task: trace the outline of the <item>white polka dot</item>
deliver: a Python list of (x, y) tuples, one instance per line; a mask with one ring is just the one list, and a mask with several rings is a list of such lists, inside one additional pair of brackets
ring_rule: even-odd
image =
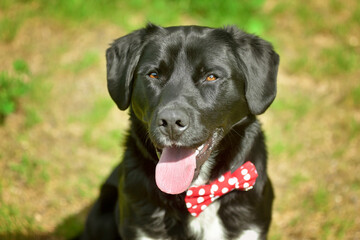
[(226, 187), (222, 189), (222, 193), (224, 193), (224, 194), (228, 192), (228, 187), (227, 189)]
[(249, 182), (248, 184), (247, 182), (243, 184), (243, 188), (246, 189), (249, 187)]
[(196, 217), (198, 215), (195, 213), (191, 213), (192, 216)]
[(188, 190), (186, 194), (187, 196), (191, 196), (193, 194), (192, 190)]
[(247, 169), (243, 169), (241, 172), (242, 175), (246, 175), (248, 172), (248, 170)]
[(237, 181), (238, 183), (238, 179), (235, 177), (231, 178), (228, 180), (228, 182), (231, 186), (232, 185), (236, 184)]
[(198, 203), (200, 203), (204, 202), (204, 198), (203, 197), (199, 197), (197, 200)]
[(205, 189), (201, 188), (198, 193), (200, 196), (204, 195), (205, 193)]
[(189, 203), (186, 203), (187, 208), (191, 208), (192, 204), (188, 202)]
[(218, 180), (219, 182), (223, 182), (225, 179), (225, 177), (223, 176), (219, 177)]
[(204, 210), (207, 206), (206, 205), (202, 205), (201, 208), (201, 210)]
[(214, 183), (211, 187), (211, 191), (212, 193), (217, 191), (218, 190), (218, 186), (215, 184)]
[(197, 205), (195, 205), (191, 208), (196, 209), (197, 207)]
[(238, 181), (235, 185), (235, 188), (238, 189), (240, 188), (239, 183)]
[(250, 180), (251, 177), (250, 174), (247, 174), (242, 178), (246, 181)]

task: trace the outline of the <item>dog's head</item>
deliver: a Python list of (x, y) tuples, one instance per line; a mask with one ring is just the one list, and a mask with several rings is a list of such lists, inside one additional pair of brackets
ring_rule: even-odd
[(116, 40), (106, 52), (108, 89), (111, 96), (120, 109), (124, 110), (131, 106), (133, 112), (146, 128), (154, 147), (162, 154), (156, 168), (156, 181), (158, 186), (162, 191), (173, 194), (181, 193), (188, 188), (202, 165), (220, 140), (235, 124), (248, 115), (257, 115), (263, 113), (273, 101), (276, 95), (276, 82), (279, 57), (268, 42), (232, 27), (217, 29), (195, 26), (162, 28), (152, 25), (148, 26)]

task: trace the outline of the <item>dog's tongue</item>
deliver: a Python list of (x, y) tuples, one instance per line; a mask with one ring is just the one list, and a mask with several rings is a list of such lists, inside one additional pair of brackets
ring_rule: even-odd
[(170, 194), (180, 194), (188, 189), (193, 179), (196, 166), (196, 155), (194, 149), (184, 148), (168, 147), (163, 149), (160, 159), (156, 167), (155, 176), (156, 183), (159, 189), (164, 192)]

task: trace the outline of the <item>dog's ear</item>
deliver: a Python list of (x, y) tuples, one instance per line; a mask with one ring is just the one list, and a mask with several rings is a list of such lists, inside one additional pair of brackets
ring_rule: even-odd
[(239, 30), (235, 27), (227, 27), (226, 30), (231, 33), (235, 41), (238, 56), (240, 61), (241, 67), (245, 75), (245, 94), (251, 113), (257, 115), (262, 114), (271, 104), (275, 98), (277, 90), (276, 82), (279, 63), (279, 56), (273, 49), (272, 45), (268, 42), (258, 37)]
[(142, 37), (141, 30), (139, 30), (116, 40), (111, 44), (110, 48), (108, 48), (106, 52), (107, 82), (108, 90), (111, 97), (120, 109), (123, 110), (127, 109), (130, 103), (132, 87), (133, 78), (135, 69), (138, 62), (141, 50), (141, 39)]
[(153, 25), (149, 23), (146, 28), (138, 30), (130, 34), (115, 40), (107, 50), (106, 52), (107, 72), (107, 84), (110, 95), (119, 108), (119, 109), (124, 110), (128, 108), (130, 104), (134, 74), (137, 65), (144, 45), (146, 35), (150, 34), (161, 27)]

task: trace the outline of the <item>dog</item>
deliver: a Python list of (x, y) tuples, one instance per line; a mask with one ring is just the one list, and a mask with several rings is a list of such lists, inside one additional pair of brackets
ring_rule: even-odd
[(149, 23), (146, 27), (115, 40), (106, 51), (108, 92), (121, 111), (129, 108), (130, 125), (125, 144), (126, 148), (121, 162), (102, 186), (100, 195), (90, 212), (81, 239), (124, 239), (128, 240), (163, 239), (203, 239), (207, 240), (238, 239), (245, 240), (266, 239), (270, 224), (274, 194), (267, 172), (267, 153), (263, 131), (256, 116), (265, 112), (276, 96), (276, 85), (279, 57), (269, 42), (231, 26), (216, 28), (193, 26), (161, 27)]

